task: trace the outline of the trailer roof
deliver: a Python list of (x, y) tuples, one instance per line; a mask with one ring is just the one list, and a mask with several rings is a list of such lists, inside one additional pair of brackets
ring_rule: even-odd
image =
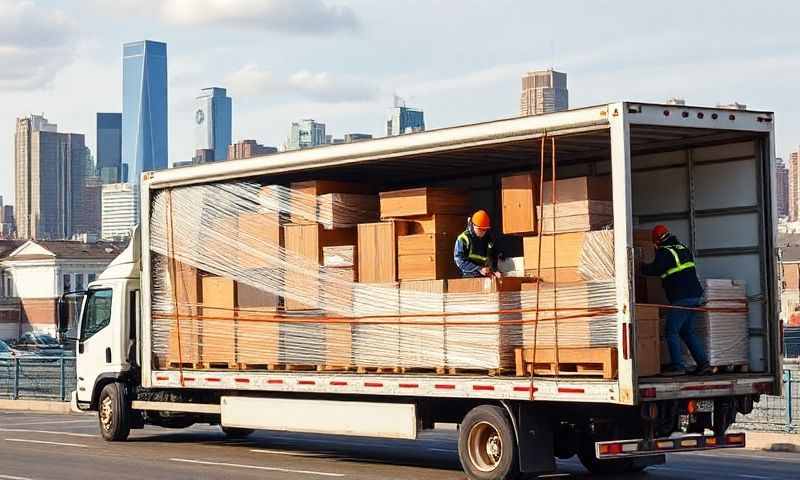
[(384, 184), (399, 184), (423, 177), (429, 179), (470, 176), (530, 169), (539, 162), (541, 139), (544, 135), (557, 138), (556, 145), (560, 165), (585, 161), (610, 159), (609, 114), (628, 113), (631, 126), (631, 149), (634, 154), (750, 139), (757, 132), (769, 131), (772, 127), (772, 113), (713, 108), (621, 102), (535, 116), (518, 117), (344, 144), (329, 145), (265, 156), (144, 173), (144, 181), (154, 188), (263, 176), (275, 177), (275, 183), (315, 178), (354, 179), (365, 181), (371, 178), (381, 178)]

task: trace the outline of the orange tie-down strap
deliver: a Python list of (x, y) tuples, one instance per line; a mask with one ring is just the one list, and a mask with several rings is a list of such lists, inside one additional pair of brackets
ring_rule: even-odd
[[(479, 312), (434, 312), (430, 313), (394, 314), (355, 316), (309, 315), (296, 316), (277, 313), (266, 314), (262, 311), (257, 311), (205, 306), (217, 310), (227, 311), (231, 315), (210, 315), (180, 314), (181, 319), (228, 321), (247, 321), (271, 323), (296, 323), (300, 324), (313, 323), (344, 324), (375, 325), (395, 325), (402, 324), (418, 326), (441, 326), (446, 325), (453, 326), (504, 325), (520, 325), (559, 320), (574, 320), (613, 315), (619, 311), (614, 307), (592, 307), (545, 309), (526, 308)], [(504, 319), (481, 321), (430, 321), (408, 320), (429, 317), (460, 317), (523, 314), (537, 312), (554, 312), (553, 318), (535, 319)], [(175, 319), (178, 315), (174, 313), (167, 314), (153, 313), (153, 319)]]
[(635, 306), (648, 307), (653, 307), (678, 310), (687, 310), (700, 312), (717, 313), (748, 313), (747, 305), (749, 302), (745, 299), (738, 298), (736, 299), (715, 299), (711, 302), (718, 303), (731, 303), (742, 304), (743, 306), (738, 307), (734, 306), (728, 307), (706, 307), (702, 306), (694, 307), (674, 305), (664, 304), (636, 303)]

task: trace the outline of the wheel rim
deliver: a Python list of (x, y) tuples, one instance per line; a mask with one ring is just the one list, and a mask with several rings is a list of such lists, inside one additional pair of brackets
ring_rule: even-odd
[(477, 469), (483, 472), (491, 472), (497, 468), (503, 456), (503, 447), (501, 438), (498, 431), (494, 426), (487, 422), (479, 422), (472, 427), (469, 433), (468, 440), (468, 449), (471, 462)]
[(107, 396), (102, 399), (99, 411), (100, 422), (102, 426), (105, 431), (110, 431), (112, 426), (113, 410), (112, 404), (112, 400), (110, 396)]

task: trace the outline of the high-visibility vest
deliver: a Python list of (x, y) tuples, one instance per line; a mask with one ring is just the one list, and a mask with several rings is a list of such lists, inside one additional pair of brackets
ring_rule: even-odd
[[(662, 248), (671, 253), (675, 261), (675, 266), (667, 270), (661, 277), (663, 280), (669, 276), (690, 268), (695, 268), (695, 264), (691, 257), (687, 248), (681, 244), (677, 244), (675, 245), (662, 246), (658, 248)], [(684, 253), (688, 260), (684, 262), (680, 261), (681, 253)]]
[(488, 241), (487, 250), (487, 256), (483, 256), (474, 251), (470, 236), (467, 231), (463, 231), (459, 236), (457, 240), (464, 242), (465, 245), (468, 252), (468, 259), (472, 262), (476, 264), (484, 266), (488, 265), (489, 260), (493, 247), (493, 243), (490, 241)]

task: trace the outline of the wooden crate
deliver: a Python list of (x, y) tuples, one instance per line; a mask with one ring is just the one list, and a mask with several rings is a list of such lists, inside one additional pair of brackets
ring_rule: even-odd
[(617, 349), (612, 347), (605, 347), (601, 348), (569, 348), (549, 349), (519, 348), (515, 350), (516, 376), (540, 375), (549, 376), (553, 375), (566, 376), (593, 376), (605, 379), (614, 379), (617, 375)]
[(532, 172), (501, 177), (502, 228), (503, 234), (531, 234), (536, 233), (537, 229), (536, 205), (538, 201), (537, 192), (538, 180)]
[[(338, 317), (353, 316), (353, 290), (357, 275), (353, 259), (356, 249), (353, 245), (348, 247), (324, 247), (326, 252), (323, 269), (324, 273), (321, 296), (323, 306), (329, 316)], [(341, 323), (330, 322), (321, 324), (324, 344), (324, 356), (323, 363), (326, 370), (347, 368), (353, 365), (352, 342), (353, 323)], [(337, 255), (328, 254), (329, 251), (336, 251)]]
[(371, 193), (371, 188), (369, 184), (365, 183), (357, 183), (326, 180), (313, 180), (311, 181), (295, 182), (290, 184), (291, 193), (289, 205), (290, 213), (290, 223), (303, 224), (316, 223), (318, 218), (317, 201), (318, 196), (335, 193), (358, 194), (366, 194)]
[(452, 189), (429, 187), (422, 187), (409, 189), (384, 192), (380, 192), (380, 214), (382, 219), (422, 216), (437, 214), (447, 214), (466, 215), (470, 212), (469, 197), (467, 192)]
[[(355, 245), (356, 235), (355, 228), (344, 229), (326, 230), (319, 224), (311, 224), (307, 225), (287, 225), (283, 227), (287, 252), (307, 259), (306, 269), (302, 272), (298, 272), (288, 269), (286, 273), (286, 292), (285, 307), (287, 311), (307, 310), (320, 308), (318, 294), (320, 289), (318, 273), (310, 267), (314, 264), (321, 266), (324, 254), (323, 247), (330, 246)], [(293, 292), (303, 292), (301, 296), (305, 297), (303, 301), (291, 298)]]
[(502, 311), (514, 311), (520, 308), (520, 287), (527, 279), (508, 277), (499, 280), (487, 278), (472, 278), (452, 279), (447, 282), (448, 295), (445, 302), (446, 320), (446, 356), (447, 366), (454, 369), (504, 370), (514, 368), (514, 348), (522, 344), (520, 324), (501, 324), (500, 321), (513, 321), (521, 319), (521, 313), (498, 313)]
[(267, 267), (272, 268), (280, 266), (279, 255), (280, 247), (284, 247), (284, 236), (279, 213), (241, 213), (238, 217), (238, 236), (239, 246), (236, 250), (239, 268), (246, 269)]
[(242, 368), (267, 367), (280, 363), (279, 350), (279, 325), (275, 320), (275, 316), (279, 308), (280, 297), (274, 293), (264, 291), (240, 282), (236, 282), (235, 289), (237, 315), (236, 341), (237, 349), (237, 362)]
[[(612, 182), (610, 176), (586, 176), (556, 180), (556, 203), (561, 204), (567, 202), (592, 200), (607, 201), (612, 201)], [(544, 205), (552, 204), (552, 181), (548, 181), (543, 183), (543, 201)]]
[(637, 347), (636, 354), (637, 369), (639, 377), (655, 376), (660, 374), (661, 368), (660, 323), (660, 309), (656, 307), (637, 305), (634, 311), (635, 335)]
[(403, 280), (432, 280), (459, 277), (460, 274), (453, 258), (453, 252), (455, 239), (452, 235), (436, 234), (418, 234), (399, 237), (398, 242), (398, 279)]
[(549, 235), (556, 233), (583, 232), (600, 229), (613, 224), (613, 207), (611, 201), (580, 200), (556, 204), (554, 209), (552, 204), (537, 208), (537, 215), (542, 216), (542, 234)]
[(206, 276), (202, 278), (203, 300), (200, 357), (200, 362), (204, 368), (231, 368), (236, 366), (236, 329), (235, 312), (236, 286), (235, 281), (226, 277)]
[[(562, 267), (577, 267), (580, 263), (581, 254), (586, 236), (586, 232), (562, 233), (561, 234), (525, 237), (523, 241), (523, 246), (526, 270), (536, 270), (538, 266), (543, 269)], [(541, 262), (539, 265), (539, 245), (541, 241)]]
[(402, 221), (388, 221), (383, 222), (360, 224), (358, 228), (358, 280), (367, 283), (376, 283), (393, 282), (397, 280), (397, 249), (398, 237), (407, 233), (410, 224)]
[(525, 274), (526, 277), (537, 278), (546, 283), (571, 283), (580, 282), (585, 280), (579, 272), (577, 267), (559, 267), (557, 268), (543, 268), (539, 270), (526, 270)]
[(371, 194), (331, 193), (317, 196), (317, 222), (323, 225), (324, 229), (347, 228), (355, 227), (361, 223), (377, 222), (379, 218), (379, 204), (377, 195)]
[[(189, 367), (199, 362), (200, 330), (200, 321), (196, 318), (200, 313), (199, 305), (202, 300), (202, 285), (200, 273), (197, 269), (181, 262), (174, 261), (174, 277), (169, 280), (174, 286), (177, 315), (181, 317), (168, 320), (157, 320), (158, 324), (168, 324), (169, 336), (168, 340), (167, 365), (177, 367)], [(172, 267), (168, 265), (166, 270), (172, 274)]]
[[(445, 311), (444, 295), (447, 291), (447, 280), (422, 280), (418, 281), (401, 281), (400, 286), (400, 311), (402, 324), (400, 326), (400, 367), (416, 369), (435, 369), (445, 367), (446, 363), (445, 348), (445, 335), (444, 316), (428, 316), (416, 317), (415, 314), (431, 314)], [(442, 323), (438, 325), (424, 325), (421, 323), (438, 323)]]
[(406, 230), (403, 235), (423, 234), (421, 233), (447, 235), (453, 236), (453, 239), (466, 230), (468, 219), (468, 215), (457, 215), (436, 214), (420, 217), (399, 219), (396, 221), (404, 223)]
[[(395, 283), (369, 284), (357, 282), (354, 286), (353, 294), (354, 312), (363, 322), (378, 321), (379, 325), (372, 325), (356, 322), (353, 326), (352, 333), (353, 337), (353, 362), (357, 367), (400, 368), (400, 335), (399, 320), (396, 316), (400, 311), (399, 285)], [(382, 316), (382, 318), (362, 318), (366, 317)]]

